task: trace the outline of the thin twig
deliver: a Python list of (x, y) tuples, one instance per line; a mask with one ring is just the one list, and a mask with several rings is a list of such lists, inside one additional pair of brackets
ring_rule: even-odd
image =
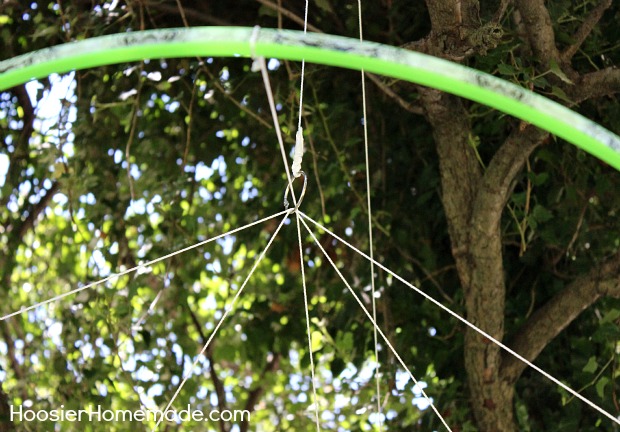
[(613, 0), (602, 0), (589, 14), (585, 19), (580, 27), (573, 36), (572, 39), (576, 41), (566, 49), (561, 55), (564, 62), (568, 63), (579, 49), (585, 40), (591, 33), (598, 23), (606, 10), (611, 6)]
[(585, 218), (585, 215), (589, 207), (589, 202), (586, 202), (581, 211), (579, 217), (575, 230), (571, 239), (566, 248), (565, 254), (568, 254), (570, 252), (578, 238)]
[[(184, 7), (184, 14), (185, 18), (184, 21), (189, 18), (211, 25), (224, 26), (230, 26), (232, 23), (212, 16), (194, 9)], [(147, 9), (152, 9), (167, 14), (173, 14), (178, 12), (178, 8), (172, 5), (163, 2), (147, 1), (145, 3)]]
[(419, 106), (415, 106), (408, 102), (403, 99), (377, 76), (373, 74), (367, 73), (368, 78), (374, 82), (379, 88), (382, 91), (389, 97), (397, 102), (402, 108), (411, 113), (419, 115), (423, 115), (424, 113), (423, 109)]
[(130, 159), (131, 153), (131, 148), (133, 143), (136, 130), (138, 117), (137, 113), (139, 109), (141, 93), (143, 85), (142, 73), (144, 69), (144, 62), (141, 63), (138, 73), (138, 80), (139, 80), (134, 106), (132, 111), (131, 128), (130, 126), (129, 137), (126, 145), (125, 156), (127, 164), (127, 168), (126, 168), (130, 191), (130, 196), (132, 200), (136, 200), (133, 179), (131, 175), (131, 163)]
[[(325, 220), (326, 212), (325, 200), (323, 190), (320, 181), (319, 171), (318, 164), (318, 156), (316, 150), (314, 146), (314, 141), (312, 137), (312, 134), (308, 134), (307, 136), (312, 156), (315, 179), (317, 183), (319, 195), (320, 197), (323, 220)], [(306, 116), (304, 114), (304, 119), (306, 130), (308, 130), (308, 124)]]
[[(326, 117), (320, 105), (315, 87), (311, 86), (317, 110), (321, 119), (322, 125), (326, 135), (327, 140), (334, 151), (342, 172), (346, 179), (361, 208), (366, 214), (368, 210), (365, 200), (356, 188), (352, 177), (347, 167), (344, 162), (344, 158), (336, 145), (329, 128)], [(384, 227), (373, 217), (373, 225), (387, 236), (390, 237), (389, 231)]]
[[(163, 412), (167, 412), (170, 408), (186, 382), (191, 376), (201, 357), (204, 355), (213, 339), (230, 312), (234, 309), (236, 303), (239, 297), (258, 266), (264, 257), (267, 251), (277, 236), (284, 223), (288, 218), (288, 214), (286, 214), (270, 238), (267, 244), (261, 253), (259, 254), (246, 278), (237, 291), (231, 302), (227, 306), (224, 312), (212, 331), (211, 335), (206, 342), (183, 378), (177, 389), (163, 411)], [(154, 432), (164, 419), (162, 416), (153, 429)], [(287, 213), (286, 211), (282, 213)]]
[(414, 257), (408, 253), (403, 249), (397, 245), (395, 245), (396, 250), (407, 260), (413, 263), (420, 268), (426, 277), (420, 283), (424, 282), (425, 280), (429, 280), (437, 289), (440, 294), (449, 304), (453, 304), (454, 302), (453, 298), (448, 295), (443, 289), (441, 285), (435, 278), (435, 276), (444, 272), (451, 269), (455, 269), (455, 265), (452, 264), (445, 267), (434, 272), (431, 272), (425, 268), (421, 261)]
[(177, 7), (181, 16), (183, 22), (185, 27), (189, 27), (184, 8), (181, 3), (180, 0), (176, 0)]
[[(298, 24), (303, 27), (304, 25), (304, 19), (287, 9), (271, 1), (267, 0), (255, 0), (259, 3), (280, 13)], [(307, 28), (314, 32), (319, 33), (323, 32), (317, 27), (313, 25), (308, 23)]]
[(41, 301), (35, 304), (10, 313), (0, 317), (0, 322), (14, 316), (19, 315), (43, 305), (49, 304), (88, 289), (93, 288), (106, 282), (150, 266), (156, 263), (160, 262), (177, 255), (183, 253), (237, 232), (239, 232), (248, 228), (284, 214), (288, 211), (284, 210), (269, 216), (255, 221), (241, 227), (236, 228), (226, 232), (191, 245), (149, 261), (140, 264), (136, 266), (117, 273), (110, 274), (102, 279), (84, 285), (67, 292), (55, 296), (46, 300)]
[[(208, 69), (205, 65), (205, 61), (201, 57), (197, 57), (200, 68), (208, 77), (214, 86), (224, 97), (228, 99), (238, 108), (250, 116), (269, 129), (272, 128), (271, 124), (255, 113), (232, 96), (233, 92), (229, 92), (225, 89)], [(189, 13), (186, 8), (183, 7), (179, 0), (177, 0), (177, 8), (182, 17), (185, 27), (189, 27), (186, 17)]]

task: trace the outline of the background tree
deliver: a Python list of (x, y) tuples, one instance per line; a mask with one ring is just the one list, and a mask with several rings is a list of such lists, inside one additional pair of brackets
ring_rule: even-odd
[[(612, 168), (543, 131), (485, 107), (436, 91), (372, 76), (368, 90), (372, 196), (376, 256), (407, 279), (613, 413), (620, 411), (616, 395), (620, 277), (619, 174)], [(4, 314), (278, 211), (285, 184), (262, 81), (245, 58), (154, 60), (82, 71), (70, 75), (57, 108), (49, 111), (49, 92), (61, 88), (59, 76), (1, 93), (2, 150), (0, 254)], [(212, 246), (154, 265), (151, 271), (116, 279), (100, 287), (0, 323), (2, 339), (2, 412), (8, 413), (8, 404), (79, 409), (98, 404), (118, 410), (165, 404), (277, 225), (272, 221)], [(364, 3), (365, 39), (417, 50), (495, 74), (565, 104), (616, 132), (620, 132), (620, 69), (620, 4), (611, 1), (473, 0), (381, 1)], [(314, 430), (310, 376), (295, 228), (281, 233), (229, 319), (174, 404), (204, 409), (250, 409), (253, 422), (168, 425), (168, 430)], [(455, 431), (563, 431), (616, 430), (615, 426), (478, 335), (468, 330), (386, 275), (378, 273), (380, 323)], [(204, 25), (232, 25), (301, 28), (304, 2), (259, 0), (227, 2), (175, 1), (4, 1), (0, 3), (2, 59), (76, 39), (141, 29)], [(358, 73), (308, 64), (303, 122), (309, 148), (303, 164), (311, 179), (303, 210), (367, 250), (360, 82)], [(372, 327), (310, 240), (305, 247), (323, 430), (368, 430), (375, 429)], [(380, 354), (386, 430), (437, 430), (440, 421), (428, 410), (384, 345)], [(294, 143), (300, 64), (270, 61), (271, 75), (287, 144)], [(356, 1), (311, 1), (309, 30), (354, 37), (358, 34)], [(321, 241), (369, 304), (369, 271), (366, 263), (323, 234)], [(90, 424), (82, 430), (126, 430), (126, 424)], [(49, 430), (50, 425), (26, 425), (33, 430)], [(15, 427), (5, 420), (4, 431)]]

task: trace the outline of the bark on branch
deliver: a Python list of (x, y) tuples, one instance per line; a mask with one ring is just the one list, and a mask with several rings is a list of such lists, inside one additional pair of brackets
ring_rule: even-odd
[[(549, 134), (533, 126), (529, 126), (524, 130), (516, 129), (495, 154), (481, 181), (473, 206), (469, 242), (469, 257), (472, 269), (470, 285), (465, 287), (465, 299), (468, 318), (478, 326), (498, 340), (503, 340), (506, 284), (505, 286), (501, 224), (501, 216), (507, 200), (514, 187), (516, 177), (521, 170), (532, 151), (544, 142)], [(465, 336), (465, 363), (468, 374), (468, 380), (473, 396), (473, 410), (481, 430), (514, 431), (512, 400), (514, 388), (503, 380), (500, 375), (502, 357), (500, 349), (475, 332), (468, 329)]]
[(473, 149), (469, 142), (471, 128), (467, 111), (459, 98), (430, 89), (420, 88), (421, 101), (427, 117), (433, 128), (433, 134), (440, 162), (440, 173), (442, 188), (442, 201), (446, 214), (451, 241), (452, 251), (463, 286), (469, 286), (471, 267), (466, 257), (468, 252), (469, 225), (473, 200), (475, 196), (478, 183), (482, 176), (481, 169)]
[[(510, 344), (511, 348), (530, 361), (534, 361), (544, 348), (580, 314), (599, 299), (606, 296), (620, 299), (620, 252), (611, 259), (588, 274), (577, 279), (557, 294), (531, 316), (521, 328)], [(522, 362), (509, 354), (505, 353), (503, 358), (501, 374), (502, 378), (511, 384), (515, 383), (527, 366)]]
[(571, 100), (577, 104), (586, 100), (612, 95), (620, 92), (620, 69), (613, 67), (610, 67), (581, 76), (574, 86), (566, 88), (567, 94)]
[(515, 0), (515, 4), (520, 14), (527, 32), (528, 42), (536, 58), (540, 60), (544, 67), (548, 69), (549, 64), (551, 60), (559, 61), (559, 53), (555, 44), (555, 37), (550, 16), (545, 4), (545, 0)]
[(509, 197), (514, 188), (516, 177), (521, 171), (531, 153), (542, 144), (549, 137), (549, 133), (535, 126), (529, 125), (523, 130), (517, 128), (513, 131), (493, 157), (484, 175), (481, 186), (474, 205), (474, 213), (472, 217), (473, 226), (480, 225), (480, 229), (485, 230), (492, 226), (498, 227), (502, 212)]

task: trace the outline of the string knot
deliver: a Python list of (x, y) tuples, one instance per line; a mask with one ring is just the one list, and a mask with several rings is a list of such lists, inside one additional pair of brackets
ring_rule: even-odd
[(304, 151), (304, 147), (303, 130), (300, 126), (297, 131), (296, 136), (296, 141), (294, 149), (293, 161), (292, 166), (292, 173), (295, 178), (299, 178), (302, 174), (301, 167)]
[(250, 54), (253, 61), (251, 68), (251, 72), (257, 72), (261, 70), (261, 66), (264, 59), (263, 57), (256, 57), (255, 49), (261, 27), (256, 25), (253, 29), (249, 42)]

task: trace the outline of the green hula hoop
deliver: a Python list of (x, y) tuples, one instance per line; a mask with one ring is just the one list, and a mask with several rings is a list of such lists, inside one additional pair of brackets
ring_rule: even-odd
[(0, 91), (55, 73), (146, 59), (189, 57), (201, 56), (206, 57), (259, 56), (298, 61), (304, 59), (309, 62), (371, 72), (404, 80), (448, 92), (492, 107), (531, 123), (556, 135), (592, 154), (620, 171), (620, 138), (608, 130), (559, 104), (511, 83), (479, 71), (447, 61), (419, 53), (380, 44), (335, 36), (284, 30), (264, 29), (257, 30), (243, 27), (196, 27), (190, 28), (153, 30), (110, 35), (60, 45), (40, 50), (0, 62)]

